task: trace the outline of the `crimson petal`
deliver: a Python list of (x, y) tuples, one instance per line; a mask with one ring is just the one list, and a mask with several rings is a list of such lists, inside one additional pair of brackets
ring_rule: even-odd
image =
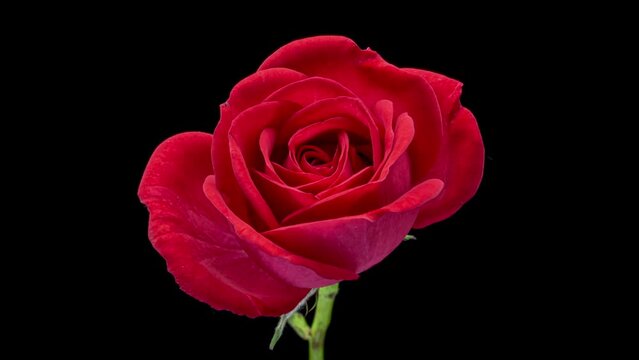
[(409, 148), (410, 159), (421, 159), (411, 163), (412, 183), (416, 184), (435, 176), (430, 170), (441, 156), (443, 133), (442, 118), (437, 96), (428, 82), (423, 77), (396, 67), (388, 63), (375, 52), (369, 49), (362, 50), (349, 38), (338, 36), (317, 36), (294, 41), (279, 49), (266, 59), (260, 67), (261, 70), (277, 67), (283, 67), (295, 70), (310, 76), (317, 76), (335, 80), (356, 94), (368, 108), (374, 109), (377, 102), (383, 98), (393, 102), (396, 114), (407, 113), (414, 119), (415, 135), (420, 141), (413, 142)]
[(476, 193), (483, 175), (484, 159), (484, 147), (477, 123), (472, 113), (467, 109), (462, 107), (449, 124), (448, 137), (450, 160), (447, 166), (447, 172), (444, 178), (446, 185), (440, 196), (424, 206), (417, 217), (414, 227), (421, 228), (445, 219), (453, 214)]
[(220, 120), (214, 131), (211, 155), (216, 170), (217, 184), (228, 199), (230, 208), (243, 219), (248, 219), (250, 215), (250, 204), (242, 194), (242, 190), (234, 176), (231, 161), (228, 135), (232, 120), (244, 110), (259, 103), (276, 90), (286, 85), (306, 78), (304, 74), (288, 69), (274, 68), (255, 73), (239, 82), (233, 89), (228, 100), (220, 106)]
[(228, 222), (205, 196), (202, 187), (205, 178), (213, 173), (210, 151), (212, 135), (196, 132), (179, 134), (168, 139), (155, 150), (146, 168), (137, 194), (150, 211), (149, 237), (154, 247), (166, 260), (168, 269), (173, 275), (182, 290), (197, 299), (219, 310), (227, 310), (250, 317), (263, 316), (276, 316), (289, 311), (305, 296), (309, 289), (294, 287), (269, 274), (247, 255), (240, 245)]
[(317, 261), (291, 252), (274, 243), (245, 222), (232, 212), (224, 201), (215, 183), (215, 177), (209, 175), (204, 182), (204, 191), (207, 197), (214, 205), (229, 221), (238, 237), (239, 242), (244, 250), (263, 267), (269, 271), (273, 276), (279, 277), (293, 286), (307, 288), (316, 288), (333, 284), (339, 281), (356, 279), (358, 275), (349, 270)]
[(443, 187), (442, 181), (438, 179), (430, 179), (412, 189), (392, 203), (382, 208), (360, 215), (306, 223), (283, 227), (267, 231), (264, 235), (286, 249), (312, 259), (351, 270), (358, 273), (367, 269), (379, 262), (397, 247), (412, 226), (420, 206), (437, 196)]

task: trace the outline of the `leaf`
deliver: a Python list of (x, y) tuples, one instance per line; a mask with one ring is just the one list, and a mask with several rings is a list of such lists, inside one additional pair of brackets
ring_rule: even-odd
[(404, 241), (415, 240), (416, 240), (416, 237), (412, 235), (406, 235), (404, 239)]
[(287, 323), (289, 315), (290, 314), (286, 314), (281, 316), (275, 329), (269, 347), (270, 350), (273, 350), (276, 344), (279, 340)]
[(304, 306), (309, 298), (314, 295), (317, 289), (311, 289), (307, 295), (302, 300), (292, 311), (281, 316), (275, 328), (274, 333), (269, 346), (269, 350), (273, 350), (276, 344), (280, 339), (288, 321), (290, 317), (294, 315), (302, 306)]

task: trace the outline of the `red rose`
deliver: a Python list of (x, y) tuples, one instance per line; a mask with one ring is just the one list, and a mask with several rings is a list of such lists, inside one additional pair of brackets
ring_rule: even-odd
[(249, 316), (275, 316), (289, 311), (312, 289), (355, 277), (377, 263), (397, 247), (412, 227), (420, 228), (449, 217), (476, 192), (483, 170), (484, 148), (473, 113), (460, 105), (461, 83), (433, 72), (391, 66), (372, 50), (361, 50), (348, 37), (322, 36), (293, 41), (267, 58), (256, 73), (241, 81), (232, 91), (227, 102), (221, 105), (221, 118), (213, 135), (195, 132), (179, 134), (163, 142), (152, 155), (141, 182), (138, 195), (150, 212), (149, 238), (156, 249), (167, 261), (168, 269), (185, 292), (213, 307)]

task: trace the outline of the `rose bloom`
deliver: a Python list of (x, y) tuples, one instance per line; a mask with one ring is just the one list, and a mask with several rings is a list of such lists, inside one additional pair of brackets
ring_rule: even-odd
[(297, 40), (279, 49), (264, 61), (257, 71), (236, 85), (225, 103), (220, 106), (220, 120), (213, 134), (197, 132), (180, 133), (164, 141), (153, 153), (142, 178), (138, 195), (150, 212), (149, 237), (183, 291), (217, 309), (253, 317), (282, 315), (292, 309), (311, 289), (358, 278), (358, 274), (379, 262), (401, 243), (410, 228), (421, 228), (449, 217), (475, 194), (483, 173), (484, 149), (474, 114), (459, 104), (462, 83), (429, 71), (392, 66), (370, 49), (362, 50), (350, 39), (337, 36), (321, 36)]

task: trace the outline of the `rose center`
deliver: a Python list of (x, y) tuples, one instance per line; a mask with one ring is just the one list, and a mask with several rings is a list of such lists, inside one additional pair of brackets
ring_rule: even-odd
[(320, 166), (327, 165), (331, 159), (328, 154), (322, 151), (317, 151), (312, 149), (303, 152), (302, 157), (302, 161), (303, 161), (313, 166)]

